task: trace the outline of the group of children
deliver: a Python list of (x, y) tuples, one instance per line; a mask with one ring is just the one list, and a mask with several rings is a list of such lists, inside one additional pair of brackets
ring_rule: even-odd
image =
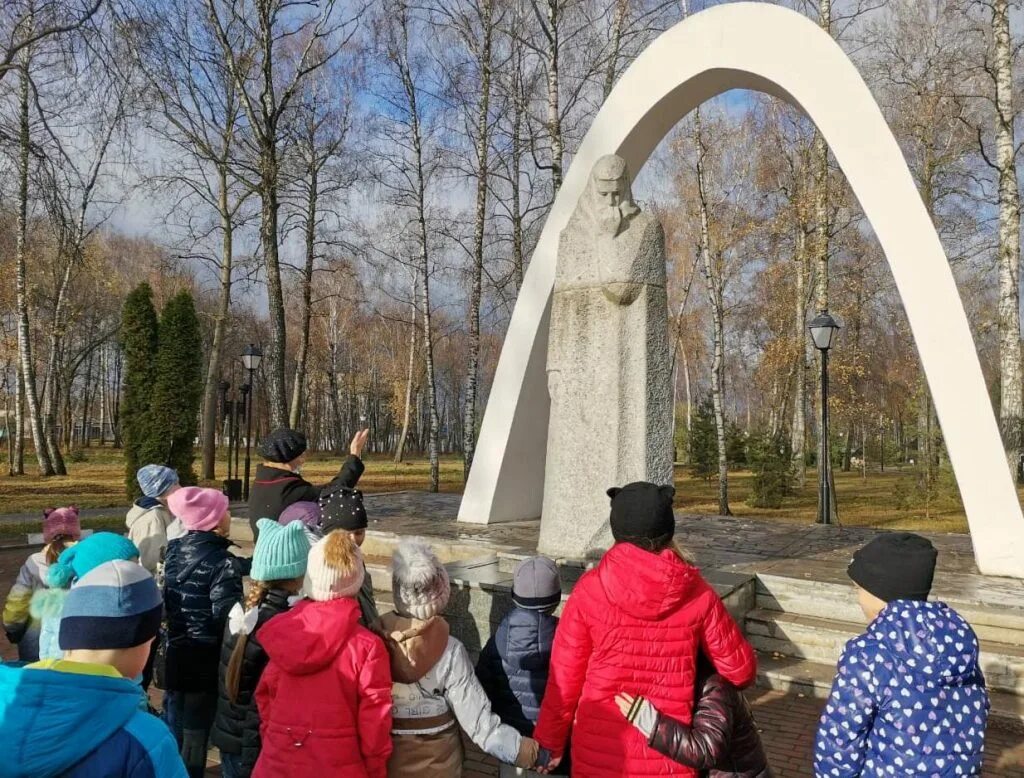
[[(756, 679), (756, 655), (719, 598), (674, 539), (673, 488), (640, 483), (609, 490), (613, 547), (576, 584), (559, 619), (562, 591), (557, 565), (543, 556), (524, 559), (515, 570), (511, 608), (484, 647), (476, 665), (442, 616), (451, 594), (447, 571), (427, 544), (415, 539), (401, 541), (392, 557), (393, 610), (380, 616), (361, 551), (368, 521), (358, 484), (365, 433), (358, 434), (336, 479), (320, 489), (301, 478), (306, 442), (299, 432), (283, 429), (266, 438), (250, 504), (256, 542), (251, 560), (231, 553), (229, 501), (215, 490), (181, 486), (168, 468), (147, 465), (137, 476), (143, 495), (128, 515), (129, 537), (101, 532), (82, 538), (75, 508), (57, 509), (44, 516), (44, 549), (28, 558), (4, 608), (4, 628), (23, 662), (0, 666), (0, 741), (11, 747), (0, 774), (20, 776), (202, 776), (210, 744), (220, 750), (222, 775), (456, 778), (463, 772), (463, 735), (503, 763), (503, 775), (550, 773), (590, 776), (697, 775), (769, 778), (772, 774), (743, 689)], [(935, 548), (919, 535), (883, 534), (856, 554), (849, 570), (871, 626), (846, 647), (816, 738), (816, 776), (980, 775), (988, 704), (976, 637), (968, 624), (947, 606), (928, 601), (936, 560)], [(163, 697), (163, 723), (150, 714), (143, 694), (154, 666)]]

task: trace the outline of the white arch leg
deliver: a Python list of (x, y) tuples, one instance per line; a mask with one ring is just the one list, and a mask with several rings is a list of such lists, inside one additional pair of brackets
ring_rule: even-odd
[(662, 34), (623, 75), (587, 133), (552, 208), (535, 251), (506, 336), (459, 519), (479, 523), (538, 517), (541, 509), (545, 448), (549, 406), (544, 375), (549, 307), (559, 235), (582, 193), (590, 168), (600, 155), (614, 152), (624, 157), (635, 174), (662, 138), (685, 115), (712, 96), (737, 87), (772, 93), (804, 111), (822, 131), (871, 223), (891, 265), (929, 383), (967, 513), (979, 567), (988, 574), (1024, 577), (1024, 517), (1004, 458), (1000, 438), (963, 307), (944, 252), (898, 146), (877, 105), (853, 64), (829, 36), (802, 15), (767, 3), (728, 3), (697, 14)]

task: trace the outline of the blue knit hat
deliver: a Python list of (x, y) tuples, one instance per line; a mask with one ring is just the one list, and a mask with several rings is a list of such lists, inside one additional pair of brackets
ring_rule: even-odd
[(140, 556), (139, 548), (125, 536), (109, 532), (96, 532), (76, 544), (65, 549), (58, 558), (57, 562), (49, 567), (47, 578), (47, 585), (52, 588), (65, 589), (75, 580), (82, 577), (99, 565), (114, 560), (129, 560)]
[(179, 476), (175, 470), (162, 465), (150, 464), (139, 469), (137, 473), (137, 481), (144, 495), (151, 498), (157, 498), (163, 495), (172, 487), (179, 484)]
[(257, 522), (258, 536), (252, 560), (251, 578), (260, 581), (277, 581), (298, 578), (305, 575), (310, 547), (303, 523), (298, 521), (283, 526), (272, 520), (263, 518)]
[(60, 622), (58, 643), (61, 650), (87, 649), (94, 650), (124, 649), (142, 645), (157, 636), (160, 627), (162, 608), (160, 592), (153, 577), (140, 565), (122, 560), (116, 560), (99, 565), (80, 579), (67, 594)]

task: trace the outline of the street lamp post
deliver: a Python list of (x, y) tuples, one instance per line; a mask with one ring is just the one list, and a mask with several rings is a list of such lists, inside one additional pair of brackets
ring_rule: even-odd
[(831, 490), (830, 472), (831, 466), (829, 444), (828, 377), (828, 353), (840, 328), (840, 324), (826, 311), (821, 312), (808, 325), (814, 345), (821, 353), (821, 436), (819, 448), (819, 506), (817, 524), (829, 525), (833, 523), (831, 512)]
[(242, 386), (244, 404), (247, 421), (246, 446), (244, 477), (244, 487), (243, 498), (247, 501), (249, 497), (250, 473), (250, 455), (252, 431), (252, 406), (255, 400), (254, 383), (254, 374), (261, 362), (263, 355), (262, 350), (254, 344), (249, 344), (243, 352), (241, 357), (243, 365), (249, 374), (248, 384)]

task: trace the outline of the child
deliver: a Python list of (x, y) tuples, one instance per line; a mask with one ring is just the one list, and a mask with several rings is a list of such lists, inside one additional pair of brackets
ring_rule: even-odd
[(288, 506), (280, 515), (278, 523), (284, 526), (294, 522), (301, 522), (304, 531), (311, 547), (324, 535), (321, 525), (321, 510), (318, 502), (302, 501)]
[(19, 661), (32, 662), (39, 660), (39, 622), (31, 617), (30, 608), (31, 598), (36, 591), (47, 587), (46, 580), (49, 566), (55, 563), (62, 552), (81, 538), (81, 530), (77, 506), (44, 510), (43, 530), (44, 549), (31, 554), (22, 566), (5, 603), (2, 619), (8, 642), (18, 645)]
[(64, 550), (55, 564), (49, 566), (46, 583), (48, 588), (37, 591), (33, 596), (30, 609), (33, 617), (40, 621), (39, 654), (40, 659), (60, 659), (62, 655), (58, 640), (62, 609), (72, 583), (101, 564), (115, 560), (138, 561), (139, 551), (131, 540), (123, 536), (108, 532), (97, 532)]
[(462, 774), (463, 751), (459, 725), (478, 747), (501, 761), (525, 768), (536, 765), (538, 754), (536, 743), (505, 724), (492, 712), (490, 703), (475, 674), (464, 644), (449, 635), (449, 626), (441, 615), (451, 594), (447, 572), (428, 545), (416, 539), (401, 541), (393, 556), (393, 594), (396, 610), (381, 617), (391, 657), (392, 676), (394, 680), (392, 716), (393, 751), (386, 773), (393, 778), (459, 778)]
[(317, 775), (351, 778), (384, 778), (391, 747), (390, 732), (391, 683), (387, 653), (379, 637), (358, 624), (359, 609), (355, 599), (364, 575), (361, 554), (346, 532), (331, 532), (310, 550), (307, 569), (308, 597), (288, 612), (273, 618), (260, 630), (259, 637), (269, 660), (256, 692), (262, 747), (253, 774), (254, 778), (305, 778)]
[(82, 577), (66, 598), (59, 638), (65, 658), (40, 662), (18, 669), (0, 665), (0, 739), (5, 749), (4, 775), (16, 778), (119, 776), (127, 778), (185, 778), (185, 772), (173, 738), (162, 721), (138, 709), (139, 689), (130, 679), (141, 673), (160, 623), (161, 603), (158, 589), (150, 574), (137, 564), (119, 560), (101, 564)]
[(144, 496), (135, 501), (126, 518), (129, 537), (140, 550), (140, 564), (155, 576), (169, 540), (182, 536), (185, 531), (181, 524), (167, 509), (168, 496), (180, 487), (177, 471), (164, 466), (152, 464), (139, 468), (136, 479)]
[[(355, 544), (361, 548), (365, 540), (368, 521), (362, 494), (358, 489), (339, 486), (325, 491), (320, 501), (322, 531), (326, 533), (336, 530), (342, 530), (348, 533)], [(360, 622), (363, 626), (373, 629), (380, 619), (374, 596), (371, 576), (366, 572), (364, 564), (364, 578), (357, 597), (361, 612)]]
[(260, 751), (260, 719), (254, 695), (268, 659), (260, 641), (260, 632), (269, 620), (287, 611), (291, 600), (302, 588), (310, 546), (301, 524), (297, 522), (282, 526), (265, 518), (259, 521), (261, 531), (252, 557), (251, 582), (245, 608), (236, 603), (230, 612), (221, 651), (217, 709), (210, 741), (221, 751), (221, 773), (224, 778), (247, 778), (251, 775)]
[(847, 572), (858, 588), (860, 605), (870, 623), (865, 633), (849, 642), (840, 658), (836, 678), (820, 722), (815, 745), (815, 776), (943, 775), (981, 776), (989, 700), (979, 662), (979, 643), (972, 629), (962, 617), (942, 602), (928, 602), (938, 553), (928, 539), (909, 533), (881, 534), (856, 553)]
[(350, 444), (350, 454), (334, 479), (326, 487), (316, 487), (302, 478), (301, 473), (308, 442), (302, 433), (288, 428), (281, 428), (274, 431), (260, 443), (259, 451), (264, 461), (257, 467), (248, 505), (250, 521), (254, 538), (258, 537), (257, 519), (264, 518), (278, 520), (285, 508), (296, 502), (315, 502), (319, 500), (323, 491), (336, 486), (355, 487), (365, 467), (360, 458), (368, 437), (368, 429), (357, 432)]
[(615, 697), (620, 710), (644, 736), (651, 747), (674, 761), (700, 770), (710, 778), (771, 778), (772, 774), (750, 707), (742, 693), (722, 678), (702, 653), (698, 654), (698, 697), (691, 726), (662, 714), (646, 699), (621, 693)]
[(187, 532), (186, 536), (169, 542), (166, 555), (164, 590), (167, 623), (165, 685), (165, 718), (180, 745), (186, 767), (193, 778), (201, 778), (205, 767), (208, 738), (216, 708), (219, 659), (222, 638), (229, 611), (243, 596), (242, 576), (248, 572), (248, 562), (229, 553), (230, 518), (227, 497), (217, 490), (186, 486), (176, 491), (168, 499), (169, 508), (181, 521)]
[[(477, 664), (476, 673), (496, 713), (504, 723), (513, 727), (524, 736), (532, 736), (547, 682), (551, 650), (558, 621), (553, 615), (561, 600), (561, 587), (558, 571), (554, 562), (546, 557), (538, 556), (521, 561), (515, 570), (512, 591), (513, 606), (484, 647)], [(501, 765), (501, 776), (517, 776), (516, 768)], [(558, 769), (558, 774), (570, 774), (564, 761)]]
[(674, 488), (640, 482), (607, 491), (611, 499), (610, 526), (615, 542), (596, 567), (581, 576), (565, 606), (554, 641), (548, 682), (534, 734), (539, 744), (553, 753), (551, 765), (556, 766), (563, 754), (571, 725), (573, 772), (593, 778), (632, 775), (697, 775), (697, 771), (672, 761), (648, 747), (644, 737), (621, 716), (613, 697), (625, 687), (649, 699), (658, 710), (685, 723), (691, 723), (695, 693), (697, 651), (702, 648), (726, 680), (742, 689), (756, 678), (756, 656), (713, 588), (673, 544), (675, 522), (672, 506)]

